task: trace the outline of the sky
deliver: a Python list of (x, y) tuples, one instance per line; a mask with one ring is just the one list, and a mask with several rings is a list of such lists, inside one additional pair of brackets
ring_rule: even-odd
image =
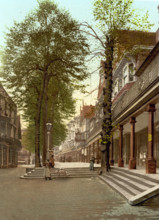
[[(14, 21), (22, 21), (27, 14), (38, 6), (38, 1), (36, 0), (0, 0), (0, 46), (4, 47), (5, 39), (5, 32), (7, 31), (7, 27), (11, 27), (13, 25)], [(70, 12), (73, 18), (74, 18), (81, 22), (86, 21), (90, 23), (91, 25), (93, 22), (93, 5), (92, 7), (93, 0), (55, 0), (55, 2), (60, 6), (58, 7), (63, 8)], [(134, 4), (133, 7), (136, 8), (142, 9), (144, 11), (140, 13), (145, 13), (148, 9), (149, 13), (149, 20), (156, 25), (150, 30), (152, 31), (156, 31), (159, 25), (159, 16), (158, 12), (157, 7), (159, 4), (159, 0), (134, 0)], [(84, 95), (80, 97), (81, 101), (79, 101), (77, 106), (79, 111), (79, 109), (83, 98), (86, 105), (87, 104), (94, 104), (94, 102), (96, 98), (97, 92), (95, 92), (90, 95)], [(99, 79), (98, 72), (94, 73), (89, 79), (87, 83), (89, 83), (89, 90), (91, 91), (97, 87)]]

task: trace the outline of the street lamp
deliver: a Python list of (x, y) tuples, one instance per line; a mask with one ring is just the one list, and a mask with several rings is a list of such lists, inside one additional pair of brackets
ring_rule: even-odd
[(46, 160), (49, 160), (49, 151), (50, 145), (49, 147), (50, 143), (50, 132), (52, 127), (52, 123), (48, 122), (47, 124), (46, 122), (47, 134), (47, 139), (48, 137), (47, 144), (47, 151)]

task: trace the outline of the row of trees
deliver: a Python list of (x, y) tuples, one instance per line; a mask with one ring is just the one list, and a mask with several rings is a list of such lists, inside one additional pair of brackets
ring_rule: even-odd
[(53, 146), (58, 145), (66, 137), (66, 128), (64, 123), (64, 119), (68, 119), (75, 111), (75, 104), (72, 95), (73, 91), (80, 88), (78, 83), (86, 78), (88, 74), (87, 75), (85, 64), (85, 59), (89, 52), (89, 48), (86, 39), (80, 30), (80, 27), (76, 21), (72, 19), (68, 12), (59, 9), (56, 4), (48, 0), (40, 1), (37, 10), (28, 15), (23, 21), (19, 23), (15, 22), (13, 27), (9, 29), (8, 33), (6, 35), (6, 46), (3, 52), (2, 60), (3, 64), (1, 74), (4, 80), (5, 85), (11, 92), (13, 97), (19, 108), (23, 111), (25, 120), (28, 120), (28, 131), (25, 139), (29, 142), (28, 144), (35, 147), (35, 163), (37, 167), (40, 166), (40, 145), (43, 149), (43, 163), (46, 159), (46, 123), (49, 118), (53, 125)]

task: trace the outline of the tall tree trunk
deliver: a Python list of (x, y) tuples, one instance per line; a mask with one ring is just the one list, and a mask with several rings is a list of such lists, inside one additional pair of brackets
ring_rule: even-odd
[[(55, 127), (54, 122), (54, 109), (55, 111), (54, 107), (55, 103), (53, 99), (52, 106), (51, 112), (52, 110), (51, 115), (52, 127), (51, 140), (52, 148), (54, 148), (54, 133), (53, 135), (54, 129), (54, 125)], [(55, 95), (54, 98), (56, 97)]]
[(40, 132), (41, 118), (41, 114), (43, 99), (44, 94), (45, 90), (45, 82), (46, 78), (46, 74), (45, 72), (42, 86), (41, 92), (40, 90), (39, 96), (37, 100), (37, 111), (35, 119), (35, 165), (36, 167), (40, 167), (41, 166), (40, 161)]
[(43, 161), (43, 165), (45, 165), (46, 160), (47, 144), (47, 139), (46, 141), (47, 137), (46, 139), (47, 135), (47, 131), (46, 127), (48, 112), (48, 93), (47, 95), (48, 91), (48, 82), (49, 84), (48, 76), (46, 77), (45, 86), (44, 96), (43, 113), (43, 155), (42, 157)]
[(113, 66), (112, 68), (113, 56), (114, 46), (114, 42), (113, 37), (112, 39), (111, 36), (107, 38), (105, 55), (106, 59), (105, 64), (105, 69), (104, 73), (105, 77), (105, 81), (104, 98), (103, 107), (104, 117), (102, 125), (102, 129), (103, 143), (105, 144), (106, 148), (105, 154), (106, 162), (106, 171), (109, 171), (110, 167), (109, 158), (110, 145), (111, 141), (112, 121), (111, 109), (112, 103), (112, 85), (113, 83), (112, 78)]
[(40, 140), (39, 142), (40, 138), (40, 128), (39, 124), (40, 124), (39, 116), (39, 112), (38, 112), (36, 117), (35, 120), (35, 167), (39, 167), (41, 166), (40, 163)]

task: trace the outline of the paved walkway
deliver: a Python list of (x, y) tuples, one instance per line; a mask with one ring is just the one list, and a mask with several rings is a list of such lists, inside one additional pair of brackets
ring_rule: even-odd
[(13, 168), (11, 169), (0, 169), (0, 196), (1, 200), (0, 207), (0, 219), (5, 220), (101, 220), (114, 219), (112, 220), (120, 219), (124, 220), (153, 219), (159, 219), (159, 197), (154, 198), (149, 204), (148, 200), (144, 205), (146, 206), (131, 206), (117, 193), (104, 183), (97, 178), (83, 179), (77, 178), (57, 179), (50, 181), (45, 181), (44, 179), (38, 180), (30, 180), (28, 181), (19, 179), (19, 176), (25, 172), (25, 168)]

